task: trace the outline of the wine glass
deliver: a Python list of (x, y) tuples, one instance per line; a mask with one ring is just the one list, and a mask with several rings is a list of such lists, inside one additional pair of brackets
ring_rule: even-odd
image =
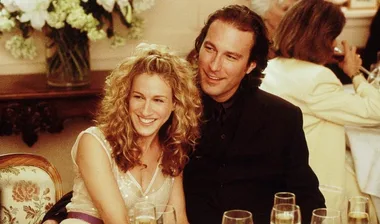
[(230, 210), (225, 212), (224, 211), (222, 222), (222, 224), (253, 224), (253, 222), (252, 213), (248, 211), (244, 210)]
[(366, 224), (370, 223), (369, 208), (369, 198), (360, 196), (356, 196), (349, 199), (348, 204), (348, 208), (347, 212), (348, 218), (348, 224), (354, 224), (358, 223), (362, 224)]
[(159, 224), (175, 224), (177, 223), (175, 210), (173, 206), (171, 205), (165, 205), (161, 204), (163, 205), (156, 205), (156, 223)]
[[(342, 50), (338, 47), (334, 47), (334, 53), (333, 57), (339, 62), (344, 60), (344, 54), (343, 50)], [(372, 75), (371, 74), (371, 72), (367, 70), (367, 69), (362, 66), (360, 66), (359, 70), (364, 73), (368, 76)]]
[(274, 196), (274, 205), (279, 204), (296, 204), (295, 194), (290, 192), (277, 192)]
[(155, 206), (153, 203), (145, 202), (139, 202), (134, 205), (134, 223), (137, 224), (156, 224), (156, 211)]
[(301, 217), (300, 208), (298, 205), (290, 204), (275, 204), (272, 209), (271, 214), (270, 223), (273, 224), (300, 224), (301, 222)]
[(342, 224), (341, 212), (339, 210), (323, 208), (313, 209), (312, 215), (311, 224)]

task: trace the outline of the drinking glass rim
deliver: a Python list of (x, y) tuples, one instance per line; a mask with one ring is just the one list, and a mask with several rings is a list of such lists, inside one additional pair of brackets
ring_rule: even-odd
[[(276, 192), (274, 196), (280, 197), (288, 199), (289, 198), (293, 198), (294, 197), (295, 199), (296, 195), (294, 193), (290, 192)], [(287, 195), (286, 194), (290, 196), (281, 196), (281, 194)]]
[(279, 191), (281, 192), (277, 192), (273, 195), (276, 196), (283, 194), (285, 194), (292, 195), (288, 197), (294, 197), (297, 195), (292, 192), (284, 191)]
[(358, 199), (366, 201), (364, 202), (369, 202), (369, 198), (365, 196), (354, 196), (350, 198), (349, 201), (351, 201), (353, 199)]
[[(313, 215), (319, 218), (332, 218), (339, 217), (337, 218), (341, 217), (341, 211), (336, 209), (326, 208), (317, 208), (312, 211), (312, 215)], [(314, 213), (317, 211), (324, 211), (322, 210), (326, 211), (326, 215), (321, 215)], [(327, 212), (334, 212), (338, 214), (335, 215), (328, 215), (327, 217)]]
[(155, 208), (155, 205), (153, 203), (149, 202), (146, 202), (142, 201), (144, 202), (140, 202), (134, 203), (136, 204), (132, 207), (137, 208), (151, 208), (151, 207)]
[[(239, 220), (242, 220), (248, 218), (252, 218), (252, 213), (250, 211), (239, 209), (233, 209), (231, 210), (225, 211), (223, 215), (224, 216), (227, 218), (231, 218)], [(242, 217), (235, 217), (228, 215), (228, 213), (232, 213), (233, 212), (241, 212), (246, 214), (248, 216)]]

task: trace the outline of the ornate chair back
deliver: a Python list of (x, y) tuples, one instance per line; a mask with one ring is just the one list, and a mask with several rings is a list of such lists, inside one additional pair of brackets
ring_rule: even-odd
[(0, 223), (11, 224), (35, 224), (40, 223), (45, 214), (62, 196), (62, 183), (61, 178), (57, 170), (48, 160), (41, 156), (29, 154), (6, 154), (0, 156)]

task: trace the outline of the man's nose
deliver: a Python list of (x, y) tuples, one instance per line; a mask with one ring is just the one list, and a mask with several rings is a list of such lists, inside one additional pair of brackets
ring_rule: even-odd
[(221, 69), (222, 63), (222, 58), (220, 56), (216, 55), (211, 62), (210, 67), (211, 70), (214, 71), (219, 71)]

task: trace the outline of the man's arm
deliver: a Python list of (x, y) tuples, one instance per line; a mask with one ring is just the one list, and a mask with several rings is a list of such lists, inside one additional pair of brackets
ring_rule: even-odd
[(60, 200), (55, 203), (53, 207), (51, 207), (47, 213), (45, 215), (42, 221), (42, 224), (50, 224), (59, 223), (66, 218), (67, 218), (67, 214), (66, 205), (71, 201), (72, 195), (73, 192), (71, 191), (64, 195)]

